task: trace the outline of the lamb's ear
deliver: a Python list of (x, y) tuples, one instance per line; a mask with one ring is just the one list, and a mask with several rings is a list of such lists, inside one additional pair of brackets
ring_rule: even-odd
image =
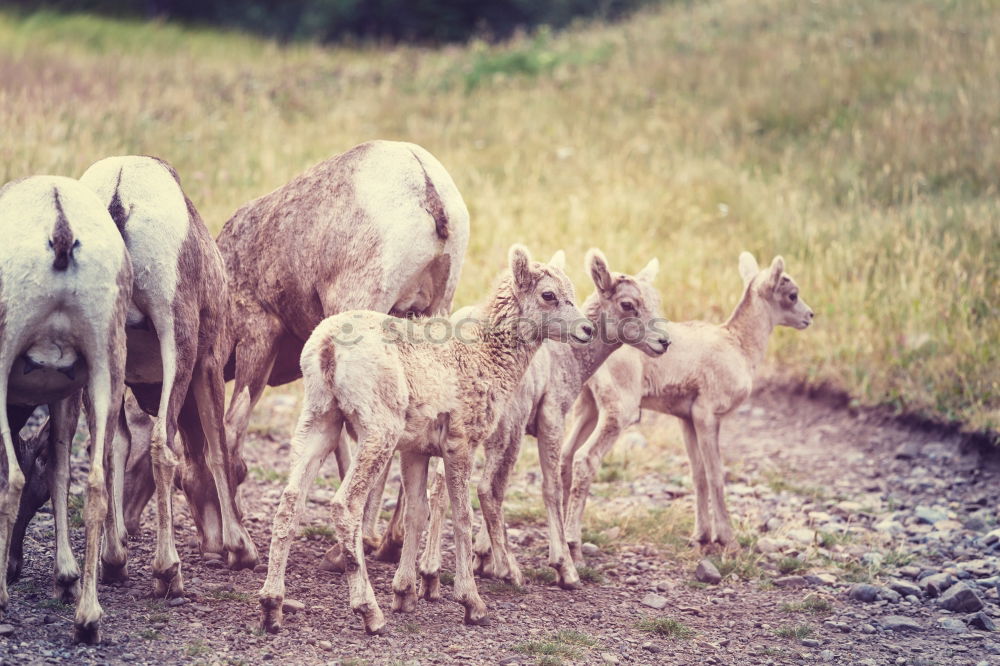
[(612, 290), (612, 280), (606, 259), (602, 252), (596, 248), (591, 248), (586, 255), (585, 264), (591, 276), (594, 283), (600, 292), (607, 293)]
[(751, 253), (744, 251), (739, 255), (739, 272), (745, 286), (759, 273), (759, 267), (756, 260)]
[(532, 278), (531, 264), (532, 260), (527, 248), (519, 244), (515, 244), (511, 246), (509, 253), (509, 266), (513, 276), (516, 285), (520, 287), (525, 287), (531, 284)]
[(658, 258), (652, 258), (640, 272), (636, 274), (636, 278), (650, 283), (654, 282), (659, 270), (660, 266)]
[(783, 258), (779, 255), (774, 258), (768, 272), (768, 283), (772, 288), (776, 288), (779, 284), (781, 277), (784, 272), (785, 266)]
[(564, 251), (560, 249), (552, 256), (547, 264), (558, 269), (565, 272), (565, 264), (566, 260)]

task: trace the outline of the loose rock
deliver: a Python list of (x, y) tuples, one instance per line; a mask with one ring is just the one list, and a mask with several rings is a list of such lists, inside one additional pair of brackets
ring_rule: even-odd
[(924, 630), (922, 626), (915, 620), (908, 617), (895, 615), (892, 615), (881, 618), (880, 623), (885, 629), (900, 632), (919, 632)]
[(715, 565), (708, 559), (702, 559), (699, 563), (695, 572), (695, 576), (698, 581), (710, 584), (717, 584), (721, 582), (722, 577)]
[(286, 599), (283, 601), (282, 608), (283, 612), (292, 614), (305, 610), (305, 604), (301, 601), (290, 599)]
[(996, 626), (994, 620), (984, 612), (981, 611), (967, 618), (968, 625), (974, 628), (990, 632), (996, 631)]
[(983, 608), (983, 603), (976, 593), (969, 586), (964, 583), (957, 583), (949, 588), (940, 598), (939, 603), (941, 607), (954, 612), (960, 612), (971, 613), (979, 611)]
[(648, 593), (641, 601), (642, 605), (658, 610), (663, 610), (669, 602), (667, 598), (655, 593)]
[(848, 594), (849, 598), (866, 603), (872, 603), (878, 599), (880, 591), (879, 587), (873, 585), (860, 583), (854, 585), (849, 589)]

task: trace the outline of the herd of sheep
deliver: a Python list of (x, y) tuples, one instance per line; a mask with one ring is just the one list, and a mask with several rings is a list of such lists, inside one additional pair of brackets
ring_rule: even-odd
[[(547, 263), (533, 261), (525, 247), (512, 245), (506, 269), (480, 306), (451, 311), (469, 236), (469, 211), (449, 174), (433, 155), (413, 144), (374, 140), (320, 163), (279, 189), (239, 208), (214, 241), (169, 163), (153, 157), (113, 157), (96, 162), (79, 178), (35, 175), (0, 188), (0, 369), (0, 420), (7, 474), (0, 503), (0, 609), (8, 605), (7, 581), (20, 575), (24, 526), (50, 496), (55, 520), (55, 593), (66, 602), (76, 601), (75, 639), (98, 642), (102, 612), (97, 596), (98, 565), (105, 583), (127, 578), (127, 535), (137, 531), (144, 506), (156, 496), (156, 533), (152, 593), (163, 598), (183, 595), (183, 575), (173, 533), (172, 489), (177, 481), (190, 505), (204, 552), (220, 553), (232, 569), (255, 567), (259, 552), (244, 525), (239, 488), (247, 473), (242, 452), (251, 412), (266, 388), (303, 378), (304, 400), (292, 441), (289, 479), (274, 513), (267, 576), (259, 595), (264, 629), (280, 629), (288, 553), (310, 486), (331, 451), (342, 476), (329, 517), (338, 542), (327, 556), (346, 571), (352, 607), (369, 633), (381, 633), (386, 623), (367, 575), (364, 555), (400, 562), (392, 583), (394, 612), (413, 611), (420, 592), (427, 599), (440, 599), (441, 531), (451, 505), (456, 566), (453, 591), (471, 625), (487, 622), (474, 574), (524, 582), (507, 537), (501, 503), (525, 433), (537, 437), (549, 539), (549, 561), (562, 588), (578, 588), (582, 519), (590, 485), (605, 454), (644, 407), (677, 416), (682, 424), (695, 490), (695, 542), (728, 546), (734, 539), (725, 504), (719, 421), (747, 398), (774, 326), (808, 327), (814, 317), (779, 257), (762, 270), (748, 252), (739, 257), (743, 296), (725, 324), (665, 322), (653, 283), (660, 264), (654, 259), (636, 274), (614, 273), (600, 250), (590, 250), (584, 262), (595, 289), (579, 306), (560, 251)], [(71, 549), (68, 518), (69, 458), (82, 400), (91, 437), (84, 513), (86, 544), (82, 574)], [(381, 539), (375, 529), (390, 461), (399, 452), (402, 486), (395, 513)], [(486, 459), (477, 489), (484, 525), (474, 540), (469, 491), (475, 449), (481, 446)], [(36, 407), (46, 404), (50, 420), (33, 446), (18, 435)], [(429, 476), (431, 457), (443, 460), (443, 472)], [(225, 382), (236, 384), (226, 408)]]

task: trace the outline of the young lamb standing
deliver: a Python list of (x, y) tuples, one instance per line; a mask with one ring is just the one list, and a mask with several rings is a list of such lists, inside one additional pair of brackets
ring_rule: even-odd
[(348, 312), (324, 320), (309, 338), (301, 355), (306, 397), (293, 442), (293, 464), (274, 519), (267, 580), (259, 593), (263, 628), (275, 632), (281, 627), (285, 569), (295, 526), (310, 487), (324, 458), (336, 447), (343, 425), (358, 436), (359, 451), (332, 503), (333, 527), (344, 549), (352, 609), (362, 617), (366, 632), (379, 634), (386, 624), (368, 579), (363, 552), (361, 521), (365, 502), (398, 447), (400, 454), (406, 505), (404, 542), (400, 564), (393, 582), (395, 610), (411, 610), (416, 600), (416, 550), (427, 516), (426, 481), (429, 456), (444, 457), (446, 482), (453, 506), (457, 565), (454, 590), (456, 599), (465, 606), (465, 623), (482, 625), (488, 616), (474, 580), (472, 561), (471, 506), (468, 491), (474, 448), (491, 433), (543, 338), (588, 341), (594, 330), (573, 303), (573, 285), (558, 267), (532, 262), (525, 248), (516, 245), (510, 250), (509, 268), (485, 306), (483, 324), (476, 327), (471, 339), (447, 334), (445, 323), (411, 322), (372, 312)]
[[(177, 458), (174, 440), (179, 428), (186, 448), (182, 485), (190, 495), (206, 498), (190, 507), (202, 534), (202, 550), (228, 555), (231, 568), (252, 567), (258, 560), (256, 548), (240, 522), (228, 490), (223, 419), (225, 388), (223, 376), (225, 318), (229, 302), (223, 258), (198, 212), (182, 188), (176, 171), (165, 161), (144, 155), (104, 158), (87, 169), (80, 181), (96, 192), (114, 220), (128, 247), (136, 277), (127, 322), (128, 357), (125, 380), (142, 409), (156, 418), (151, 433), (150, 452), (157, 499), (157, 545), (152, 564), (155, 597), (175, 597), (183, 595), (183, 579), (173, 533), (172, 495)], [(109, 542), (125, 541), (124, 515), (118, 514)], [(130, 436), (124, 414), (119, 427), (124, 438)], [(124, 577), (124, 557), (111, 576)], [(117, 480), (116, 491), (122, 493), (124, 478)]]
[[(106, 472), (119, 458), (114, 450), (117, 410), (122, 400), (126, 353), (125, 318), (132, 287), (132, 269), (125, 245), (105, 207), (90, 190), (70, 178), (38, 176), (8, 184), (0, 195), (0, 301), (0, 404), (27, 407), (49, 404), (52, 430), (48, 468), (56, 528), (55, 582), (57, 595), (67, 601), (79, 595), (75, 618), (75, 636), (78, 641), (97, 642), (103, 612), (97, 598), (98, 555), (102, 525), (109, 511)], [(82, 388), (91, 438), (91, 454), (84, 513), (86, 544), (82, 589), (79, 583), (80, 573), (69, 545), (67, 510), (70, 446), (75, 427), (80, 393)], [(0, 426), (7, 466), (7, 483), (0, 506), (0, 572), (6, 572), (12, 526), (17, 512), (25, 477), (16, 458), (7, 408), (0, 415)], [(6, 609), (9, 600), (5, 575), (0, 578), (0, 608)]]
[(725, 546), (732, 542), (733, 535), (724, 495), (724, 473), (719, 444), (720, 422), (750, 395), (755, 371), (764, 357), (771, 332), (777, 325), (806, 329), (815, 315), (799, 296), (799, 287), (784, 271), (784, 259), (776, 257), (769, 268), (761, 271), (752, 255), (744, 251), (739, 257), (739, 271), (744, 283), (744, 295), (725, 324), (720, 326), (698, 321), (668, 324), (667, 331), (673, 345), (670, 353), (659, 358), (646, 357), (628, 348), (613, 354), (583, 389), (574, 409), (574, 424), (565, 443), (561, 463), (566, 495), (567, 537), (574, 561), (582, 563), (581, 542), (582, 518), (590, 486), (603, 458), (625, 428), (638, 421), (640, 408), (651, 409), (680, 418), (694, 483), (696, 512), (693, 540), (702, 544), (714, 542)]
[[(659, 296), (652, 283), (658, 271), (658, 262), (655, 258), (635, 276), (610, 272), (604, 254), (593, 248), (586, 257), (585, 264), (597, 289), (586, 301), (582, 309), (586, 317), (596, 325), (597, 331), (593, 340), (586, 345), (564, 345), (546, 341), (535, 355), (517, 390), (508, 403), (495, 430), (484, 443), (485, 463), (478, 489), (483, 521), (475, 546), (478, 573), (507, 580), (517, 585), (523, 585), (523, 576), (508, 544), (502, 506), (507, 484), (525, 433), (536, 436), (542, 475), (543, 498), (547, 513), (549, 533), (549, 565), (556, 570), (560, 587), (571, 589), (579, 587), (579, 576), (569, 553), (564, 530), (563, 491), (559, 467), (565, 417), (584, 384), (612, 352), (627, 343), (651, 356), (663, 355), (670, 343), (663, 330), (659, 312)], [(430, 529), (421, 569), (425, 582), (425, 594), (432, 598), (439, 594), (440, 538), (447, 501), (443, 493), (436, 489), (432, 492)], [(464, 309), (453, 316), (453, 320), (470, 316)]]
[[(229, 492), (235, 503), (237, 487), (247, 475), (241, 452), (251, 412), (267, 385), (278, 386), (301, 377), (299, 361), (304, 343), (321, 320), (344, 310), (365, 309), (402, 316), (446, 315), (450, 310), (469, 236), (469, 211), (449, 174), (437, 159), (419, 145), (372, 140), (317, 165), (284, 186), (241, 207), (226, 224), (217, 240), (229, 277), (230, 302), (226, 348), (226, 379), (235, 379), (234, 393), (225, 415)], [(126, 516), (137, 517), (150, 496), (148, 490), (127, 499)], [(188, 500), (197, 507), (207, 500), (189, 493)], [(220, 508), (198, 507), (201, 514), (220, 513)], [(130, 477), (130, 486), (143, 486)], [(130, 470), (144, 467), (130, 463)]]

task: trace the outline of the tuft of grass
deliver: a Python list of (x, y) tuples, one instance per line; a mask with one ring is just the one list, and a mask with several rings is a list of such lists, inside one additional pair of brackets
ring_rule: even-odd
[(420, 634), (423, 630), (420, 624), (410, 621), (411, 622), (406, 622), (400, 625), (400, 630), (408, 634)]
[(732, 575), (744, 580), (753, 580), (761, 578), (763, 574), (759, 564), (763, 558), (761, 554), (748, 550), (744, 550), (731, 554), (712, 556), (710, 559), (724, 579)]
[(440, 575), (440, 581), (442, 585), (450, 586), (454, 586), (454, 573), (449, 571), (442, 571)]
[(217, 600), (228, 601), (234, 601), (244, 603), (256, 603), (256, 598), (254, 595), (244, 592), (224, 590), (216, 590), (209, 593), (210, 597)]
[(775, 634), (780, 637), (788, 639), (802, 640), (809, 637), (814, 633), (814, 629), (808, 625), (803, 624), (799, 625), (788, 625), (780, 627), (775, 630)]
[(594, 567), (583, 565), (585, 566), (578, 567), (578, 572), (582, 582), (594, 584), (603, 584), (606, 580), (606, 576), (598, 569)]
[(557, 576), (555, 571), (549, 567), (540, 567), (538, 568), (527, 568), (523, 570), (525, 577), (532, 582), (541, 585), (550, 585), (556, 582)]
[(308, 539), (315, 539), (325, 541), (333, 544), (336, 540), (334, 529), (326, 525), (310, 525), (301, 530), (300, 535)]
[(484, 588), (492, 594), (523, 595), (527, 594), (529, 591), (527, 587), (521, 586), (507, 581), (497, 580), (491, 580), (484, 583)]
[(39, 609), (56, 610), (65, 610), (71, 607), (69, 604), (64, 603), (61, 599), (49, 597), (40, 601), (35, 604), (35, 607)]
[(162, 634), (158, 630), (154, 629), (145, 629), (140, 631), (138, 635), (144, 640), (150, 641), (155, 640), (159, 640), (162, 638)]
[(695, 632), (681, 621), (672, 618), (664, 617), (657, 617), (655, 618), (647, 617), (638, 622), (636, 626), (640, 631), (652, 633), (662, 637), (673, 639), (686, 639), (692, 637)]
[(807, 563), (796, 557), (783, 557), (777, 564), (779, 571), (784, 574), (789, 574), (802, 572), (808, 569)]
[(781, 609), (786, 612), (802, 612), (820, 614), (828, 613), (832, 610), (832, 606), (829, 601), (815, 594), (809, 594), (801, 602), (791, 602), (783, 604)]
[(197, 639), (188, 643), (185, 649), (185, 653), (187, 656), (194, 657), (203, 656), (211, 653), (214, 650), (206, 643), (202, 639)]
[(816, 501), (822, 501), (828, 498), (827, 491), (818, 486), (797, 483), (785, 478), (783, 474), (773, 469), (764, 476), (767, 484), (772, 491), (776, 493), (785, 492), (798, 495)]
[(597, 645), (597, 641), (591, 637), (581, 632), (573, 630), (561, 630), (537, 640), (528, 641), (516, 644), (511, 648), (515, 651), (539, 657), (538, 664), (550, 664), (554, 666), (564, 663), (563, 659), (577, 660), (582, 658), (586, 650)]
[(837, 545), (849, 544), (854, 540), (854, 536), (846, 531), (842, 532), (836, 532), (818, 531), (817, 536), (818, 542), (823, 548), (830, 549)]
[(70, 494), (67, 501), (68, 509), (68, 521), (70, 526), (76, 528), (84, 527), (84, 516), (85, 498), (83, 494)]
[(257, 480), (270, 483), (287, 484), (288, 478), (288, 473), (282, 472), (270, 467), (252, 466), (248, 469), (250, 476)]

